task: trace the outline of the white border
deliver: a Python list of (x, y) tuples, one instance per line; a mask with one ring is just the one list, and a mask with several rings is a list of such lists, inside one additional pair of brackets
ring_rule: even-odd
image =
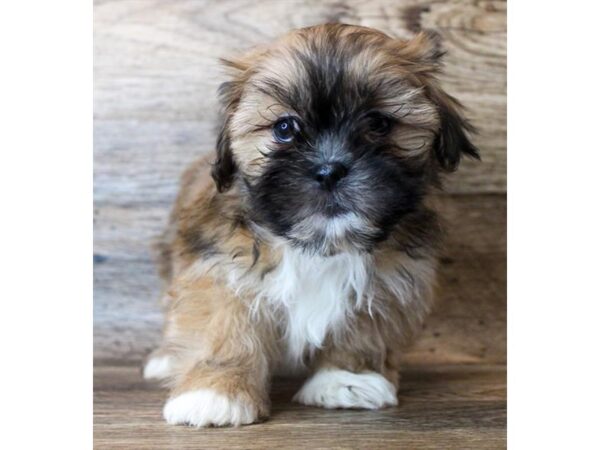
[(0, 301), (1, 383), (1, 416), (0, 448), (42, 448), (85, 449), (92, 445), (92, 1), (35, 2), (2, 2), (0, 8), (0, 152), (0, 201), (1, 209), (0, 256), (2, 264), (2, 287)]
[(600, 448), (600, 440), (598, 431), (600, 338), (598, 321), (600, 317), (599, 262), (600, 206), (598, 183), (600, 176), (600, 148), (598, 134), (600, 128), (598, 51), (600, 19), (597, 3), (580, 1), (509, 2), (508, 150), (509, 170), (508, 222), (509, 374), (509, 447), (522, 449), (543, 448)]

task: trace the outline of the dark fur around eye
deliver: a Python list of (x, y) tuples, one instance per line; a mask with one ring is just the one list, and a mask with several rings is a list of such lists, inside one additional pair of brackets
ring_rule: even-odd
[(298, 121), (292, 117), (286, 117), (279, 120), (274, 124), (273, 129), (273, 135), (276, 141), (280, 143), (291, 143), (295, 138), (299, 130)]
[(391, 131), (394, 124), (393, 119), (389, 117), (382, 113), (374, 112), (370, 113), (366, 116), (367, 122), (368, 131), (373, 134), (379, 136), (386, 136)]

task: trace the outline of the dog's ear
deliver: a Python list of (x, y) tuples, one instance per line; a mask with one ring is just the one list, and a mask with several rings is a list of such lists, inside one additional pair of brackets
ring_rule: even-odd
[(405, 61), (409, 61), (411, 72), (425, 85), (425, 91), (437, 108), (440, 124), (434, 144), (435, 157), (441, 168), (448, 171), (456, 170), (463, 154), (480, 160), (478, 149), (471, 143), (468, 133), (476, 133), (475, 129), (464, 117), (462, 113), (463, 107), (458, 100), (444, 92), (437, 80), (437, 76), (442, 67), (442, 58), (445, 53), (442, 49), (440, 35), (430, 31), (424, 31), (419, 33), (412, 39), (404, 43), (400, 50), (400, 57)]
[(216, 149), (217, 155), (212, 171), (212, 176), (219, 192), (224, 192), (232, 186), (237, 169), (234, 156), (231, 147), (231, 119), (237, 108), (241, 99), (244, 87), (250, 76), (252, 67), (269, 49), (265, 46), (257, 46), (244, 54), (232, 59), (219, 59), (229, 74), (230, 80), (221, 84), (218, 91), (222, 114), (221, 123)]
[(231, 147), (230, 124), (232, 116), (236, 109), (241, 97), (243, 82), (241, 75), (243, 69), (238, 62), (222, 60), (222, 63), (232, 71), (232, 79), (221, 84), (218, 90), (219, 98), (221, 106), (221, 123), (216, 146), (216, 158), (213, 165), (211, 174), (215, 182), (218, 191), (223, 192), (229, 189), (233, 183), (235, 174), (237, 169)]
[(218, 136), (216, 150), (216, 158), (213, 164), (211, 172), (212, 177), (216, 185), (218, 192), (223, 192), (227, 190), (231, 187), (236, 170), (236, 166), (230, 146), (229, 119), (224, 119)]
[(469, 121), (464, 118), (461, 112), (462, 106), (455, 98), (447, 94), (440, 89), (435, 89), (431, 90), (431, 98), (437, 106), (440, 123), (439, 129), (434, 142), (434, 150), (436, 158), (441, 168), (447, 171), (455, 171), (463, 154), (471, 157), (480, 160), (479, 151), (472, 143), (467, 133), (474, 134), (476, 131)]

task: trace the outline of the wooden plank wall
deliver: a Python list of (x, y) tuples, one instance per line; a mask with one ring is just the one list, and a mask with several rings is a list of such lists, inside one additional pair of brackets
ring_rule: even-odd
[[(447, 181), (447, 189), (452, 195), (446, 210), (452, 224), (461, 224), (442, 276), (450, 286), (471, 264), (476, 269), (472, 251), (496, 263), (491, 273), (468, 276), (446, 292), (449, 298), (428, 324), (429, 329), (411, 354), (417, 360), (462, 362), (483, 359), (503, 362), (505, 355), (505, 265), (506, 115), (506, 3), (502, 1), (360, 0), (96, 0), (94, 12), (94, 242), (94, 343), (96, 360), (139, 359), (157, 343), (161, 321), (157, 299), (159, 284), (149, 250), (151, 239), (161, 231), (176, 191), (178, 176), (187, 163), (202, 153), (212, 151), (215, 139), (216, 88), (223, 78), (216, 59), (236, 53), (294, 28), (325, 22), (337, 21), (374, 27), (404, 39), (421, 29), (435, 29), (443, 36), (447, 57), (443, 85), (469, 108), (469, 115), (481, 133), (474, 139), (482, 151), (482, 163), (467, 162)], [(484, 291), (484, 298), (474, 305), (458, 288), (471, 282)], [(493, 288), (497, 290), (485, 298), (485, 291)]]

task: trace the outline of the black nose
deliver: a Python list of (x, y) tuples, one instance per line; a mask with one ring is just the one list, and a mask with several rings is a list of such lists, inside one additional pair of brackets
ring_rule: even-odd
[(315, 174), (315, 178), (320, 184), (324, 189), (330, 190), (334, 187), (337, 182), (347, 174), (348, 170), (345, 165), (339, 162), (330, 162), (322, 165), (318, 167)]

